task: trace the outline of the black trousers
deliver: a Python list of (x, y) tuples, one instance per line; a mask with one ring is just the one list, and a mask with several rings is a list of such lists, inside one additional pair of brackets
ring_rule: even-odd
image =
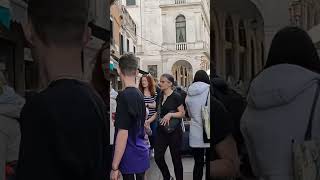
[(144, 176), (145, 178), (145, 173), (142, 173), (138, 174), (123, 174), (122, 177), (123, 175), (123, 180), (144, 180), (145, 179)]
[[(195, 163), (194, 165), (193, 176), (193, 180), (202, 180), (203, 174), (203, 169), (205, 164), (206, 166), (209, 162), (209, 148), (192, 148), (193, 155)], [(206, 180), (208, 176), (209, 177), (207, 172), (209, 172), (209, 169), (206, 169)]]
[(170, 172), (167, 165), (165, 161), (165, 153), (168, 147), (169, 146), (172, 159), (174, 167), (174, 169), (176, 180), (183, 180), (183, 168), (181, 156), (181, 150), (182, 134), (182, 130), (180, 126), (178, 126), (176, 130), (173, 132), (169, 134), (158, 128), (157, 130), (157, 134), (156, 141), (154, 148), (155, 154), (155, 161), (161, 172), (163, 176), (164, 180), (170, 180), (171, 177)]

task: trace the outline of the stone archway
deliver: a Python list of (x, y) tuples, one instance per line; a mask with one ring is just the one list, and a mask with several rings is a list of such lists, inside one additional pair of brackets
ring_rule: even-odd
[(175, 80), (176, 81), (178, 86), (187, 87), (191, 85), (193, 77), (193, 70), (192, 66), (188, 61), (184, 60), (180, 60), (176, 62), (175, 62), (173, 66), (172, 67), (172, 75), (174, 76)]

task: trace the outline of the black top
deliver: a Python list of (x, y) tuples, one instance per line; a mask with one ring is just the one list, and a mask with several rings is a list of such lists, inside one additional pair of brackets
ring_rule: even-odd
[(40, 93), (33, 96), (25, 105), (21, 113), (21, 136), (20, 154), (17, 171), (17, 180), (68, 180), (72, 179), (83, 180), (101, 180), (106, 178), (107, 149), (109, 131), (106, 127), (105, 106), (102, 100), (89, 85), (75, 80), (59, 80), (54, 82), (45, 90)]
[(160, 118), (162, 118), (166, 115), (171, 112), (178, 112), (178, 107), (182, 105), (183, 105), (183, 101), (179, 93), (178, 93), (174, 91), (173, 92), (170, 96), (169, 95), (163, 105), (162, 104), (162, 103), (164, 96), (162, 92), (159, 99), (159, 102), (157, 104), (157, 109), (160, 104), (161, 106), (161, 111)]
[(117, 104), (116, 115), (115, 126), (116, 130), (120, 129), (129, 130), (129, 134), (133, 129), (137, 129), (133, 127), (142, 128), (143, 130), (146, 116), (146, 109), (144, 101), (144, 96), (140, 91), (139, 89), (132, 87), (128, 87), (117, 95)]

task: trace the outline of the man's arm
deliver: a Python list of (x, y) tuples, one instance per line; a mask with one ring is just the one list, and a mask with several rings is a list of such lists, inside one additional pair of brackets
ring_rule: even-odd
[(112, 169), (114, 170), (118, 170), (119, 166), (120, 163), (126, 148), (128, 137), (128, 130), (126, 130), (120, 129), (117, 135), (116, 141), (115, 144), (114, 158), (112, 164)]

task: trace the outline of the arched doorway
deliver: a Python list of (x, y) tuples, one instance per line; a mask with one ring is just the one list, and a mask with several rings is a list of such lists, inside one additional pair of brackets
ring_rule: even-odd
[(247, 58), (247, 43), (246, 30), (244, 24), (245, 23), (241, 20), (240, 19), (239, 28), (239, 37), (240, 49), (239, 66), (239, 80), (241, 81), (245, 81), (246, 79), (246, 74), (247, 68), (246, 70), (247, 64), (246, 60)]
[(188, 61), (182, 60), (178, 60), (172, 67), (172, 73), (178, 86), (187, 87), (191, 85), (193, 76), (193, 71), (192, 66)]
[(234, 58), (234, 33), (233, 22), (231, 16), (228, 16), (225, 23), (225, 37), (227, 48), (226, 46), (225, 53), (225, 65), (226, 79), (228, 79), (230, 77), (234, 78), (235, 76), (235, 65)]

